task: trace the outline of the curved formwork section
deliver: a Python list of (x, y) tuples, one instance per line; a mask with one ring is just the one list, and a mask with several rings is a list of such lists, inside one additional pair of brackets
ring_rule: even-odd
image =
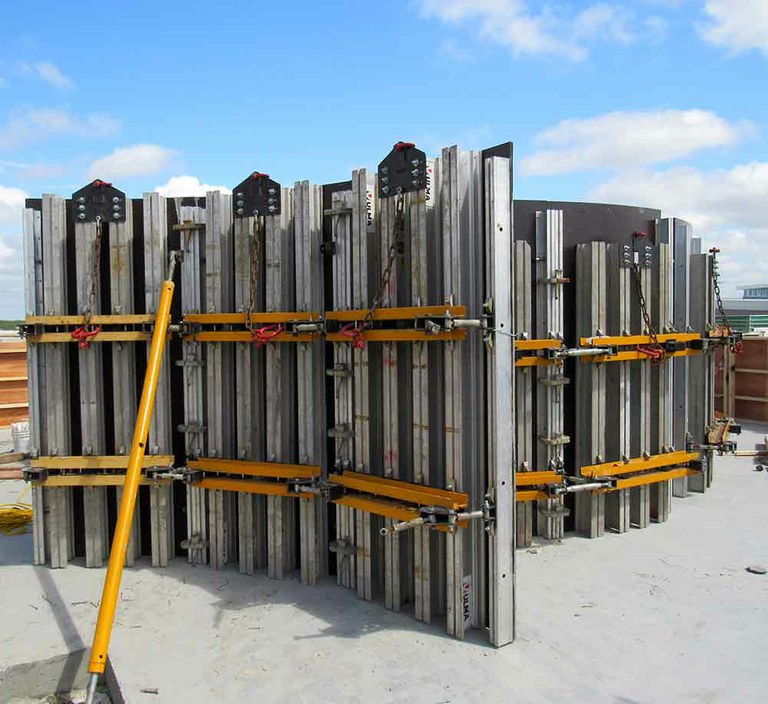
[(714, 420), (712, 349), (733, 344), (734, 335), (713, 325), (712, 255), (702, 254), (688, 224), (647, 208), (513, 200), (512, 144), (474, 152), (450, 147), (434, 158), (407, 142), (398, 142), (375, 170), (357, 169), (348, 181), (320, 186), (302, 180), (288, 187), (255, 170), (229, 192), (168, 199), (154, 192), (132, 200), (111, 184), (96, 180), (68, 198), (50, 195), (28, 201), (25, 216), (28, 345), (35, 563), (58, 568), (77, 558), (99, 568), (108, 556), (161, 287), (172, 251), (183, 253), (175, 278), (177, 288), (126, 563), (146, 558), (157, 568), (177, 560), (313, 584), (327, 577), (392, 610), (411, 610), (420, 621), (443, 623), (448, 634), (462, 638), (468, 629), (488, 629), (491, 642), (500, 646), (514, 639), (515, 547), (576, 532), (593, 537), (667, 520), (673, 496), (705, 490), (712, 480), (713, 453), (728, 448), (728, 422)]

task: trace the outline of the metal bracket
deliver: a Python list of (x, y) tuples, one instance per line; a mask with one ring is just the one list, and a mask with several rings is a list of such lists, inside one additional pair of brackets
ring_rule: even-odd
[(379, 165), (378, 170), (379, 197), (384, 198), (402, 193), (413, 192), (425, 189), (427, 184), (426, 169), (427, 165), (426, 154), (410, 142), (397, 142), (391, 151)]
[(22, 467), (22, 477), (25, 482), (37, 481), (43, 481), (48, 478), (49, 474), (48, 469), (43, 468)]
[(124, 222), (126, 218), (126, 198), (125, 193), (113, 187), (111, 183), (97, 179), (86, 186), (75, 192), (72, 196), (72, 204), (76, 222), (96, 222), (99, 218), (103, 223), (110, 222)]
[(233, 189), (233, 209), (235, 218), (245, 218), (257, 216), (277, 215), (281, 213), (281, 185), (268, 177), (269, 175), (254, 171), (250, 176)]

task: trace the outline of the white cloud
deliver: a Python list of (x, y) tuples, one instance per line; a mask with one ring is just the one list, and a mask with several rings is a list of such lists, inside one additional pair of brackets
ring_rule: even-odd
[(768, 279), (768, 261), (765, 256), (768, 246), (768, 220), (765, 214), (765, 205), (768, 201), (768, 162), (753, 162), (722, 170), (702, 171), (687, 166), (661, 171), (639, 169), (620, 174), (593, 189), (588, 195), (590, 199), (602, 202), (616, 202), (660, 208), (666, 216), (680, 217), (692, 223), (695, 235), (704, 237), (707, 248), (716, 245), (722, 249), (722, 268), (729, 295), (734, 294), (736, 284)]
[(157, 186), (155, 189), (159, 194), (168, 197), (181, 197), (186, 196), (190, 197), (201, 196), (205, 196), (208, 191), (219, 191), (223, 193), (231, 193), (231, 190), (225, 186), (219, 186), (202, 183), (199, 178), (189, 175), (180, 175), (172, 177), (164, 184)]
[(67, 76), (54, 64), (50, 62), (37, 62), (35, 63), (22, 63), (21, 68), (24, 72), (58, 89), (66, 91), (74, 88), (74, 82)]
[(730, 123), (712, 112), (701, 110), (670, 110), (642, 112), (614, 112), (590, 118), (565, 120), (537, 135), (535, 139), (536, 144), (544, 148), (522, 159), (521, 168), (524, 173), (535, 175), (560, 174), (585, 170), (611, 169), (671, 161), (704, 149), (732, 145), (739, 141), (753, 129), (748, 123)]
[(110, 154), (94, 161), (88, 169), (88, 178), (116, 179), (158, 173), (168, 169), (176, 153), (172, 150), (154, 144), (139, 144), (133, 146), (117, 148)]
[(21, 229), (22, 216), (25, 200), (29, 195), (21, 189), (11, 187), (5, 187), (0, 185), (0, 228), (4, 229), (11, 227)]
[(768, 2), (764, 0), (707, 0), (704, 10), (710, 22), (700, 30), (703, 38), (713, 44), (724, 47), (736, 53), (756, 49), (768, 56)]
[(72, 136), (94, 138), (105, 137), (113, 134), (120, 128), (120, 122), (106, 115), (94, 113), (81, 118), (64, 110), (54, 109), (31, 109), (12, 116), (4, 126), (0, 127), (0, 149), (8, 150), (17, 149), (31, 143), (39, 142), (55, 136)]
[(421, 0), (420, 5), (423, 16), (436, 18), (444, 22), (459, 25), (469, 24), (477, 30), (482, 38), (507, 47), (515, 54), (560, 56), (575, 61), (584, 59), (587, 54), (587, 44), (594, 41), (609, 41), (615, 43), (630, 43), (636, 40), (631, 27), (632, 14), (622, 7), (604, 2), (598, 2), (580, 9), (572, 8), (566, 12), (548, 7), (539, 12), (530, 12), (524, 0)]

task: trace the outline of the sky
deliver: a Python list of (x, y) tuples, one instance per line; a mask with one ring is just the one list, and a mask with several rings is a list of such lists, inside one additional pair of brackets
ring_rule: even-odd
[(738, 295), (737, 286), (768, 281), (768, 2), (764, 0), (554, 0), (409, 0), (372, 3), (344, 1), (272, 3), (232, 0), (222, 4), (192, 0), (133, 0), (118, 7), (84, 0), (78, 2), (7, 0), (0, 2), (0, 318), (23, 317), (21, 214), (25, 198), (52, 192), (66, 197), (95, 177), (111, 181), (134, 198), (154, 189), (169, 195), (195, 195), (213, 187), (230, 188), (256, 169), (287, 185), (304, 178), (322, 184), (347, 179), (353, 167), (374, 167), (397, 140), (413, 141), (433, 156), (452, 143), (473, 150), (510, 140), (516, 145), (515, 197), (610, 202), (661, 208), (665, 215), (688, 219), (707, 247), (720, 247), (724, 295)]

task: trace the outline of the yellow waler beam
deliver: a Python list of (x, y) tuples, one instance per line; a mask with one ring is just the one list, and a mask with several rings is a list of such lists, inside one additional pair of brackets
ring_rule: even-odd
[[(127, 314), (123, 315), (93, 315), (89, 322), (94, 325), (129, 325), (152, 324), (155, 322), (155, 316), (150, 314)], [(77, 326), (85, 324), (85, 317), (81, 315), (68, 315), (64, 316), (30, 316), (26, 317), (24, 323), (28, 325), (68, 325)]]
[[(465, 328), (432, 334), (422, 330), (366, 330), (360, 335), (360, 339), (369, 342), (437, 342), (450, 340), (454, 341), (467, 339), (467, 332)], [(353, 337), (340, 333), (331, 333), (324, 336), (327, 342), (351, 342)]]
[(581, 475), (587, 477), (613, 476), (656, 469), (662, 467), (684, 464), (699, 459), (700, 455), (694, 452), (678, 451), (653, 456), (646, 458), (632, 458), (626, 462), (618, 461), (581, 467)]
[[(32, 459), (30, 463), (31, 468), (65, 470), (88, 470), (127, 469), (129, 462), (129, 455), (113, 455), (111, 456), (45, 456)], [(145, 468), (158, 467), (172, 467), (174, 460), (173, 455), (151, 455), (143, 457), (141, 466)]]
[(462, 493), (431, 487), (424, 485), (395, 480), (350, 471), (346, 471), (341, 474), (331, 474), (328, 478), (330, 482), (355, 491), (394, 499), (425, 506), (437, 506), (448, 509), (457, 510), (464, 508), (468, 505), (468, 496)]
[[(134, 342), (149, 341), (152, 337), (152, 333), (137, 331), (102, 331), (87, 339), (89, 343), (104, 342)], [(30, 343), (67, 343), (65, 342), (77, 343), (77, 340), (68, 332), (52, 332), (26, 336), (26, 340)]]
[[(82, 487), (105, 486), (122, 486), (125, 481), (125, 475), (116, 475), (112, 474), (100, 475), (93, 475), (74, 474), (49, 477), (43, 480), (32, 480), (32, 486), (56, 487), (73, 487), (78, 486)], [(145, 477), (141, 477), (139, 481), (139, 485), (167, 485), (173, 480), (167, 479), (150, 480)]]
[(277, 482), (263, 482), (250, 480), (213, 477), (207, 477), (195, 483), (194, 486), (210, 489), (214, 489), (263, 495), (267, 495), (288, 497), (306, 499), (312, 499), (315, 495), (308, 493), (299, 493), (290, 490), (288, 484)]
[[(191, 333), (188, 337), (189, 340), (200, 342), (253, 342), (253, 337), (249, 331), (206, 331), (197, 333)], [(281, 333), (271, 338), (264, 344), (281, 343), (304, 342), (310, 342), (319, 338), (321, 333), (303, 333), (299, 334), (285, 333)]]
[(551, 349), (559, 349), (563, 346), (563, 342), (558, 339), (534, 339), (530, 340), (515, 340), (515, 351), (533, 351)]
[(230, 474), (235, 474), (286, 479), (311, 479), (321, 475), (321, 467), (314, 465), (300, 465), (271, 462), (263, 462), (210, 458), (202, 458), (188, 461), (188, 467), (192, 469)]
[[(627, 346), (653, 344), (654, 340), (651, 336), (643, 335), (629, 335), (625, 336), (588, 337), (580, 338), (580, 345), (597, 347), (608, 346)], [(672, 341), (683, 342), (689, 342), (701, 339), (701, 335), (694, 333), (664, 333), (656, 335), (655, 340), (661, 343)]]
[(653, 473), (617, 480), (616, 486), (608, 490), (609, 492), (641, 486), (679, 478), (681, 477), (697, 475), (698, 471), (687, 467), (679, 467), (666, 471)]
[[(276, 324), (296, 322), (316, 322), (321, 319), (321, 314), (317, 312), (255, 312), (250, 315), (250, 323), (261, 324)], [(246, 313), (225, 313), (193, 314), (189, 313), (184, 315), (183, 322), (199, 324), (229, 324), (233, 325), (246, 323)]]
[(374, 498), (354, 495), (346, 495), (332, 501), (338, 505), (353, 508), (399, 521), (409, 521), (419, 517), (420, 513), (418, 509)]
[(530, 356), (528, 357), (523, 357), (516, 360), (514, 366), (517, 367), (542, 366), (550, 366), (556, 364), (559, 360), (552, 360), (537, 356)]
[(523, 491), (516, 491), (516, 501), (521, 502), (537, 500), (545, 500), (551, 497), (546, 492), (538, 490), (525, 490)]
[(99, 677), (105, 669), (109, 644), (132, 525), (149, 429), (154, 406), (170, 318), (170, 312), (174, 289), (173, 276), (177, 255), (173, 252), (167, 278), (162, 285), (145, 377), (115, 530), (91, 651), (89, 665), (90, 676), (87, 691), (86, 704), (93, 704)]
[[(607, 355), (585, 356), (580, 358), (582, 363), (600, 363), (621, 362), (642, 360), (647, 362), (651, 359), (649, 355), (636, 351), (621, 351), (614, 355)], [(686, 349), (672, 353), (665, 353), (663, 358), (693, 356), (701, 354), (701, 350)]]
[[(466, 318), (466, 306), (436, 306), (408, 307), (378, 308), (374, 313), (373, 320), (378, 321), (409, 320), (423, 318), (434, 318), (445, 317), (446, 313), (453, 318)], [(369, 313), (369, 309), (352, 309), (354, 310), (328, 311), (325, 315), (325, 319), (343, 322), (365, 321)]]
[[(332, 501), (335, 504), (363, 511), (401, 522), (407, 522), (420, 517), (420, 511), (415, 508), (384, 500), (356, 495), (347, 495)], [(455, 528), (463, 528), (468, 526), (468, 520), (455, 521), (454, 527), (442, 523), (431, 527), (440, 532), (450, 532)]]
[(540, 472), (516, 472), (516, 486), (531, 486), (547, 484), (561, 484), (563, 480), (563, 476), (553, 471), (542, 471)]

